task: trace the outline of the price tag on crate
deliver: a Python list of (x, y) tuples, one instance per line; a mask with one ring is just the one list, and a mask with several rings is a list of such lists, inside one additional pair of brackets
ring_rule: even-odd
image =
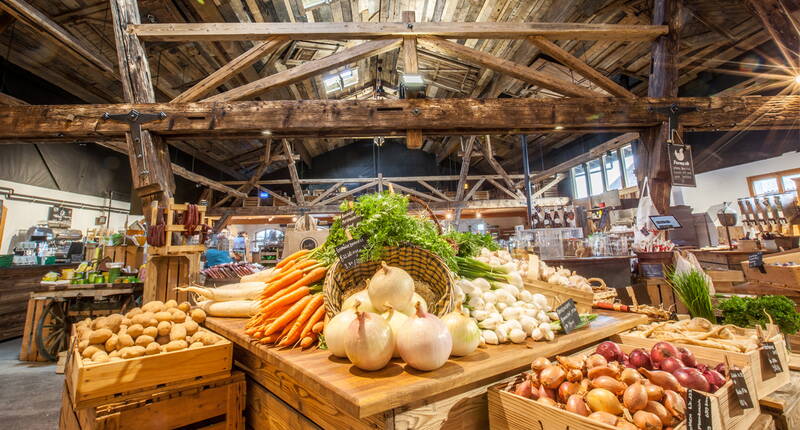
[(771, 370), (776, 374), (780, 373), (784, 371), (775, 345), (773, 342), (763, 342), (761, 348), (762, 359), (766, 360), (769, 365)]
[(748, 264), (750, 268), (758, 268), (761, 273), (767, 273), (764, 267), (763, 258), (763, 252), (758, 252), (748, 255)]
[(565, 333), (568, 334), (574, 330), (579, 326), (581, 321), (574, 300), (570, 298), (556, 308), (556, 312), (559, 318), (562, 327)]
[(747, 385), (743, 372), (739, 369), (732, 368), (730, 371), (730, 376), (733, 383), (735, 393), (739, 404), (742, 409), (750, 409), (754, 407), (748, 386)]
[(341, 218), (342, 228), (347, 228), (355, 225), (359, 223), (362, 219), (354, 210), (349, 210), (341, 214)]
[(686, 426), (688, 430), (712, 430), (711, 407), (711, 402), (709, 397), (705, 396), (698, 392), (690, 389), (688, 390), (687, 403)]
[(341, 263), (345, 269), (349, 270), (355, 267), (360, 262), (359, 255), (362, 250), (366, 247), (367, 241), (365, 237), (348, 241), (336, 247), (335, 250), (339, 258)]

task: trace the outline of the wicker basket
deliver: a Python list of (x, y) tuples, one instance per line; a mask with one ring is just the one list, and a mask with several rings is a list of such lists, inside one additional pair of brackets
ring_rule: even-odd
[(351, 270), (346, 270), (339, 264), (339, 260), (333, 263), (327, 273), (323, 289), (327, 314), (331, 317), (340, 311), (342, 302), (349, 291), (363, 288), (364, 282), (373, 276), (380, 266), (382, 260), (392, 266), (398, 267), (408, 272), (415, 281), (423, 281), (429, 285), (434, 298), (428, 302), (428, 311), (441, 317), (453, 309), (453, 292), (454, 280), (451, 272), (443, 260), (435, 254), (414, 246), (406, 246), (389, 248), (385, 250), (380, 261), (361, 262)]

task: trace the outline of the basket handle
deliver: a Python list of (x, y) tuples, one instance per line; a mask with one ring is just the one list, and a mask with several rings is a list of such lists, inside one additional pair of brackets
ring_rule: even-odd
[(592, 281), (593, 282), (595, 282), (599, 284), (602, 289), (606, 289), (608, 288), (607, 285), (603, 279), (599, 278), (588, 278), (587, 281), (591, 286)]
[(412, 195), (407, 195), (408, 199), (418, 204), (424, 208), (433, 222), (434, 222), (437, 228), (439, 235), (443, 235), (443, 230), (439, 220), (438, 219), (435, 214), (427, 203), (421, 199), (417, 197)]

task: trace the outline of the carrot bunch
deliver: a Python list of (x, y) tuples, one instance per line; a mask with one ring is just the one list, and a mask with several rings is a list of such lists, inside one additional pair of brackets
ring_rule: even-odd
[(319, 291), (318, 283), (325, 277), (327, 267), (311, 258), (308, 250), (301, 250), (287, 257), (276, 265), (277, 271), (268, 281), (261, 295), (258, 312), (247, 323), (245, 333), (258, 342), (264, 344), (273, 344), (279, 347), (293, 347), (299, 344), (304, 349), (310, 347), (316, 342), (318, 334), (323, 330), (325, 312), (323, 295)]

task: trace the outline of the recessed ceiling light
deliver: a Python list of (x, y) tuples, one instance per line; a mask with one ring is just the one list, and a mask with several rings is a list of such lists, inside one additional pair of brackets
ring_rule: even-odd
[(272, 135), (272, 131), (270, 130), (264, 130), (260, 133), (265, 136), (270, 136)]
[(555, 130), (562, 130), (565, 128), (562, 126), (557, 126), (556, 125)]
[(794, 78), (794, 80), (796, 83), (800, 84), (800, 75), (796, 75)]

